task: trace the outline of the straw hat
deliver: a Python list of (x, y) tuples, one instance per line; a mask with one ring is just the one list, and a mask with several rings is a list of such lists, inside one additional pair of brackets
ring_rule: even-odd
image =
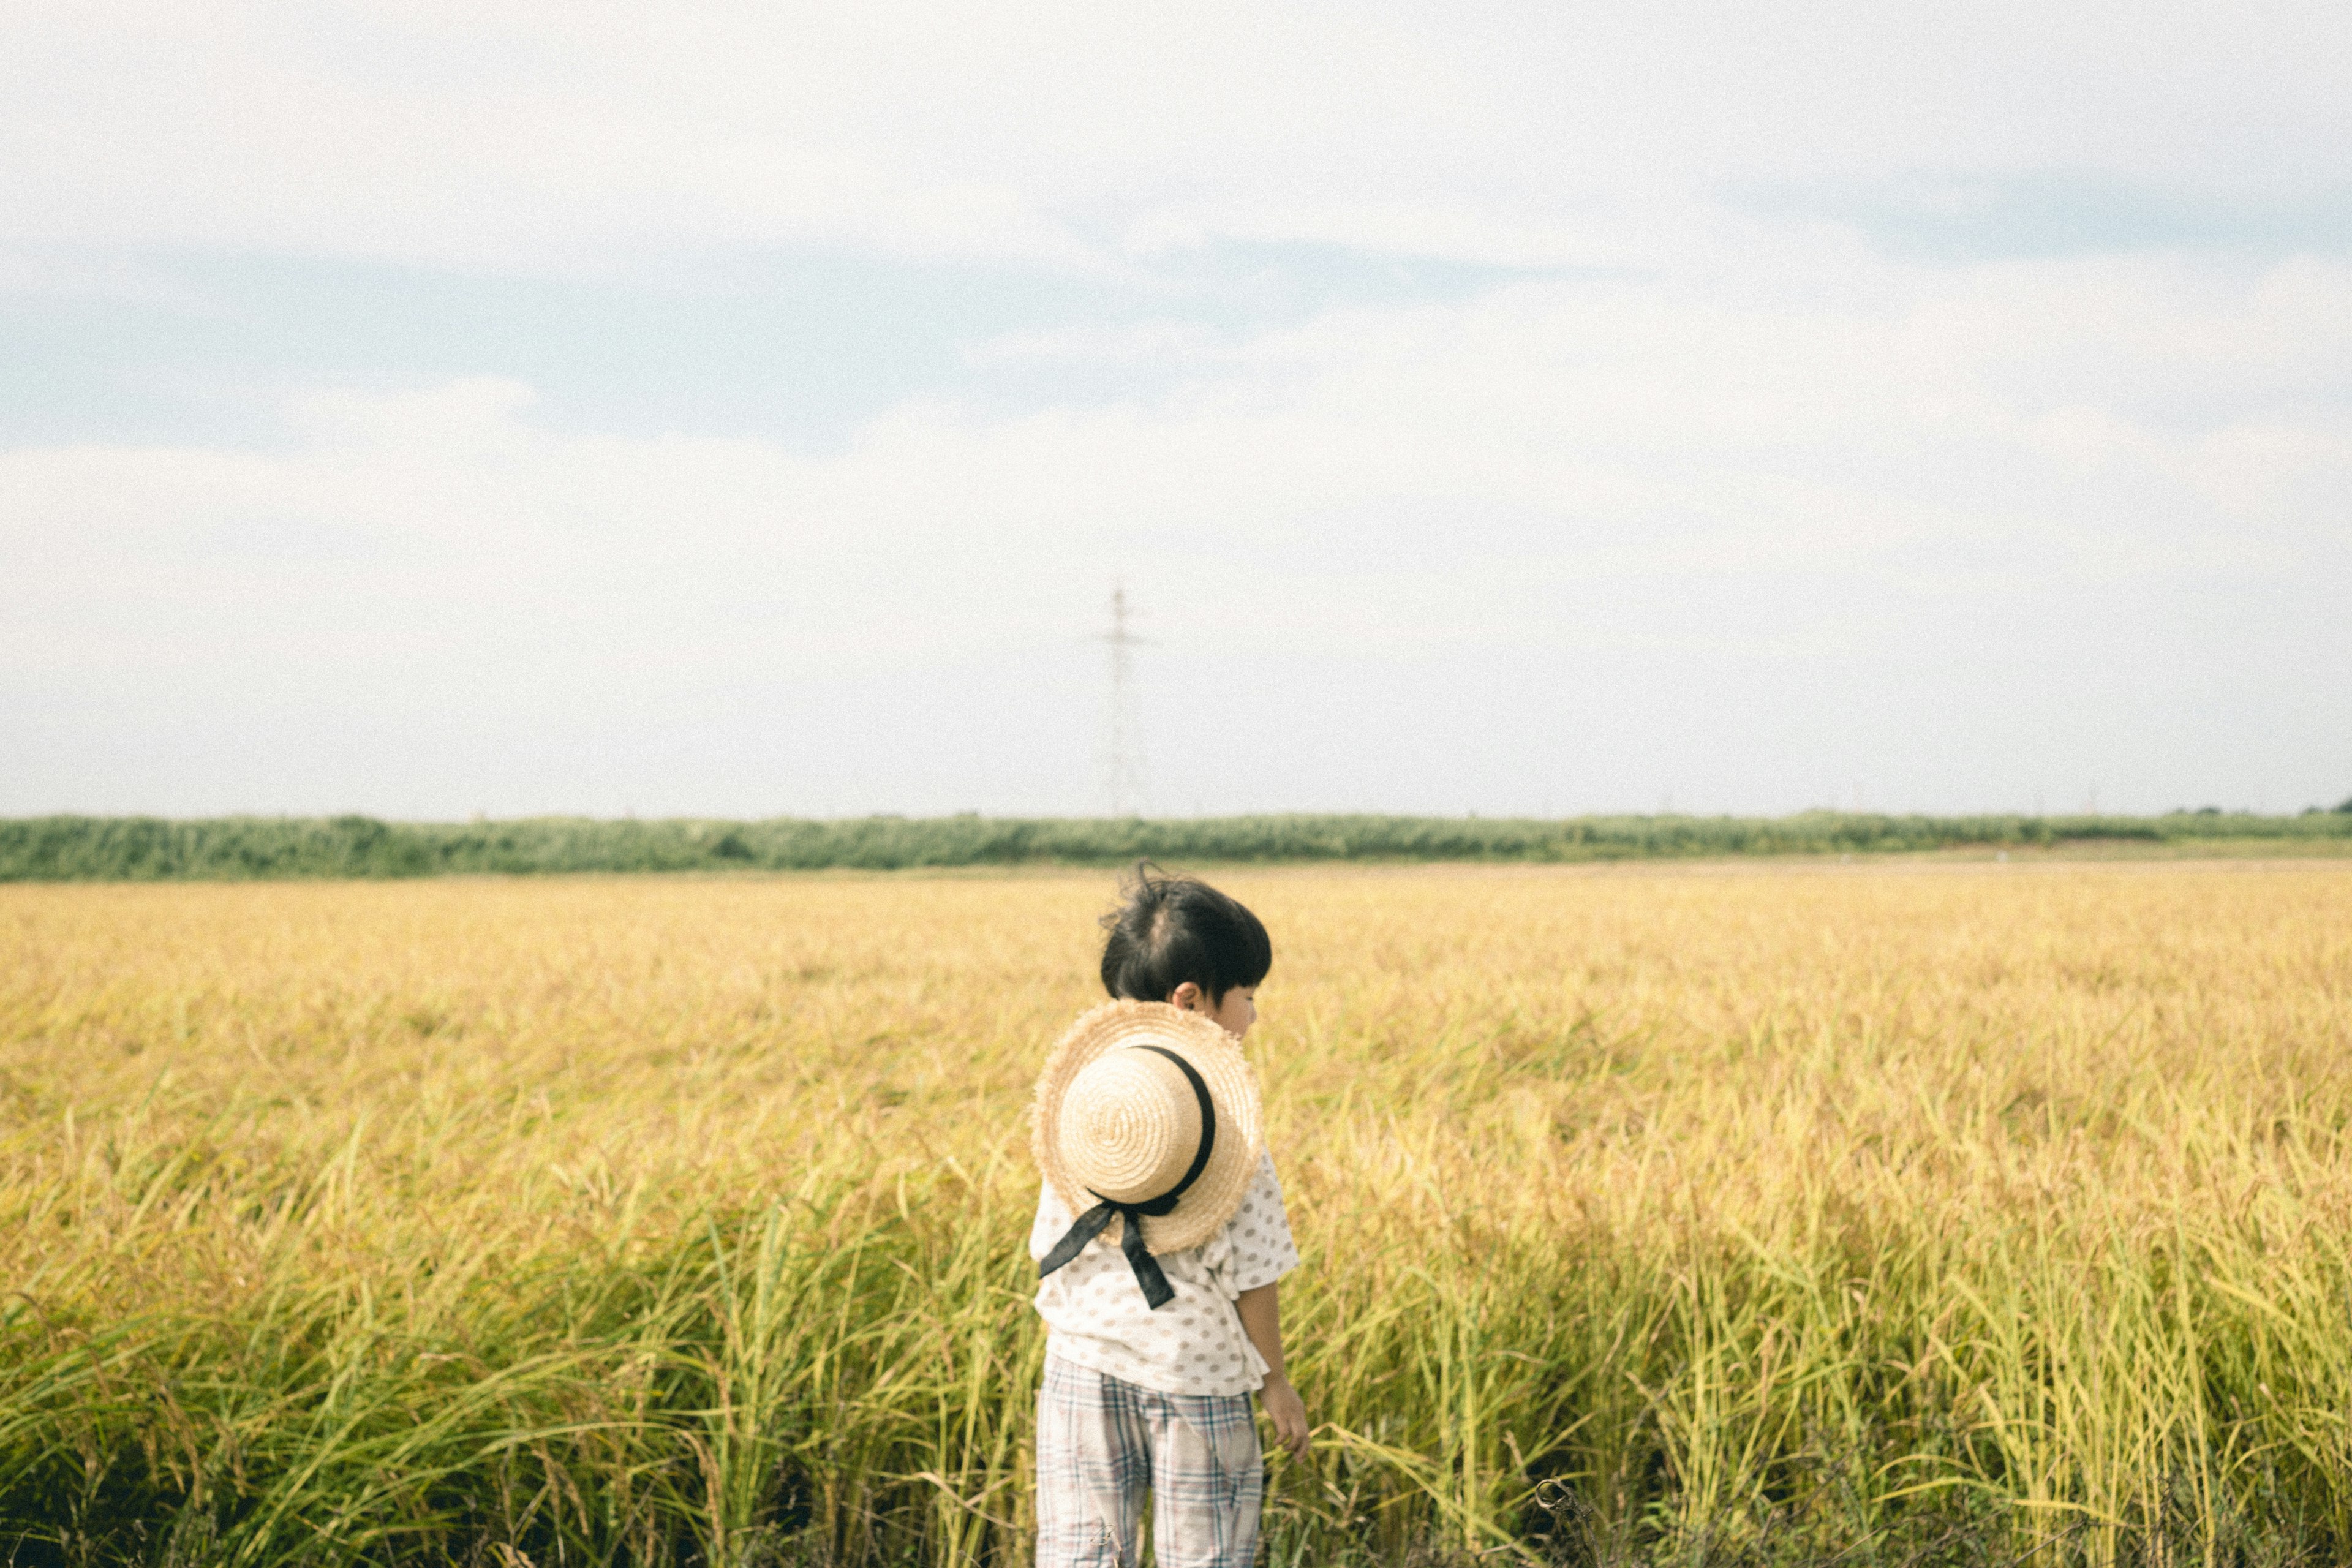
[[(1075, 1216), (1106, 1206), (1114, 1212), (1099, 1229), (1135, 1258), (1121, 1228), (1135, 1210), (1144, 1251), (1161, 1256), (1200, 1246), (1238, 1212), (1264, 1148), (1261, 1106), (1255, 1074), (1236, 1038), (1206, 1016), (1166, 1004), (1121, 1000), (1102, 1005), (1080, 1016), (1052, 1051), (1037, 1083), (1033, 1152), (1045, 1177)], [(1171, 1191), (1178, 1191), (1171, 1207), (1158, 1213)], [(1203, 1124), (1213, 1130), (1203, 1156)]]

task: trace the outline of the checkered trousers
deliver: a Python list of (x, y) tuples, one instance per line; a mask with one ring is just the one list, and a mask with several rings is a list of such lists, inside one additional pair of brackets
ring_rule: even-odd
[(1037, 1568), (1135, 1568), (1140, 1559), (1140, 1521), (1146, 1493), (1154, 1500), (1153, 1539), (1159, 1568), (1251, 1568), (1255, 1556), (1263, 1488), (1262, 1458), (1249, 1396), (1162, 1394), (1049, 1355), (1039, 1399), (1037, 1447)]

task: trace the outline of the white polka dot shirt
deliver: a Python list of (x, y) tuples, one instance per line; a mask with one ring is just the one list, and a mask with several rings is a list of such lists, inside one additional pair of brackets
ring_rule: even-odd
[[(1150, 1310), (1120, 1248), (1108, 1233), (1096, 1238), (1072, 1261), (1041, 1281), (1034, 1302), (1048, 1329), (1049, 1354), (1126, 1382), (1165, 1394), (1229, 1395), (1255, 1391), (1269, 1369), (1244, 1331), (1234, 1302), (1241, 1292), (1277, 1281), (1299, 1263), (1270, 1152), (1264, 1155), (1235, 1217), (1201, 1247), (1157, 1258), (1175, 1297), (1157, 1310)], [(1049, 1184), (1045, 1183), (1030, 1241), (1031, 1258), (1041, 1260), (1069, 1229), (1075, 1219)]]

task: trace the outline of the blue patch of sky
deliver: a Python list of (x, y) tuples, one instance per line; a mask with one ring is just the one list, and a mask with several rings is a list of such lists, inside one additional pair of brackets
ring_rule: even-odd
[(2315, 191), (2294, 195), (2228, 197), (2158, 188), (2087, 174), (2049, 172), (1999, 179), (1923, 175), (1858, 187), (1779, 186), (1735, 192), (1735, 205), (1769, 216), (1824, 220), (1853, 226), (1891, 254), (1941, 263), (2059, 258), (2162, 250), (2220, 250), (2270, 256), (2296, 253), (2340, 253), (2352, 248), (2352, 189)]
[[(310, 258), (184, 255), (100, 258), (116, 273), (128, 259), (150, 286), (129, 290), (0, 290), (0, 447), (84, 441), (265, 445), (282, 434), (279, 403), (291, 387), (404, 390), (466, 376), (510, 376), (540, 392), (534, 417), (556, 428), (637, 436), (666, 432), (767, 437), (806, 450), (830, 449), (876, 414), (918, 395), (949, 399), (990, 415), (1155, 396), (1195, 371), (1179, 355), (1024, 359), (974, 352), (1004, 336), (1169, 324), (1216, 342), (1352, 305), (1465, 297), (1530, 275), (1512, 269), (1314, 245), (1222, 244), (1182, 249), (1096, 275), (812, 254), (688, 258), (672, 269), (593, 279), (502, 276)], [(49, 257), (53, 275), (76, 262)]]

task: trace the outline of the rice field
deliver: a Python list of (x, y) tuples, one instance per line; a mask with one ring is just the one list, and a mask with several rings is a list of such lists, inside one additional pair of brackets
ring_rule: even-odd
[[(1292, 1372), (1319, 1427), (1311, 1463), (1273, 1462), (1268, 1551), (1276, 1564), (1466, 1561), (1693, 1563), (2256, 1563), (2352, 1558), (2352, 864), (1871, 864), (1259, 870), (1217, 878), (1266, 919), (1277, 952), (1250, 1041), (1306, 1263), (1284, 1290)], [(1106, 874), (0, 887), (0, 1560), (17, 1563), (1010, 1564), (1024, 1560), (1030, 1403), (1040, 1357), (1024, 1240), (1036, 1191), (1022, 1120), (1039, 1053), (1089, 1002)]]

